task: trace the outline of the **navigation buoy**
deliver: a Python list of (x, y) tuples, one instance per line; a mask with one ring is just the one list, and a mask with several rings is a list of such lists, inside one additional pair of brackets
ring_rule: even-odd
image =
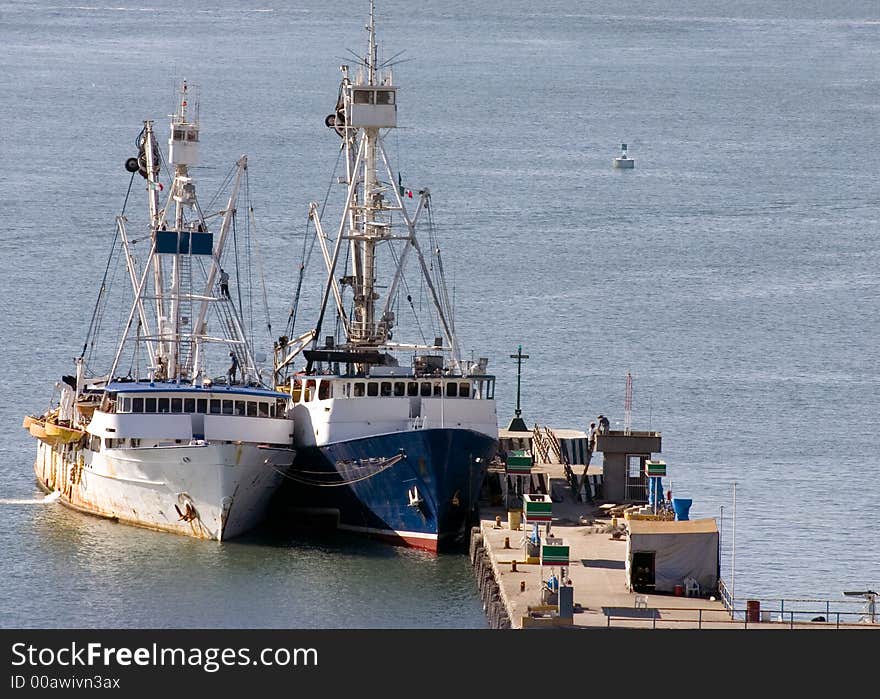
[(632, 169), (634, 166), (634, 159), (628, 157), (627, 152), (627, 143), (621, 143), (622, 155), (613, 160), (613, 167), (621, 169)]

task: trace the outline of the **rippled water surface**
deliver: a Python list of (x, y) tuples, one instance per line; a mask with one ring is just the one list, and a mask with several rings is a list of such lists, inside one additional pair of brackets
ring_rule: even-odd
[[(386, 141), (410, 187), (430, 186), (446, 268), (454, 273), (455, 321), (467, 355), (486, 356), (499, 381), (499, 416), (506, 424), (515, 406), (515, 347), (529, 353), (523, 380), (524, 416), (528, 422), (583, 429), (600, 412), (623, 426), (625, 374), (634, 375), (632, 427), (660, 429), (673, 493), (694, 499), (691, 517), (723, 517), (722, 575), (735, 581), (737, 598), (830, 597), (880, 584), (875, 443), (880, 412), (877, 366), (880, 183), (873, 153), (880, 152), (880, 10), (875, 2), (808, 3), (620, 2), (428, 2), (415, 6), (396, 1), (379, 3), (379, 37), (384, 56), (406, 50), (395, 70), (401, 128)], [(7, 389), (0, 411), (0, 625), (7, 627), (485, 627), (466, 556), (432, 557), (343, 537), (291, 537), (265, 531), (220, 546), (119, 526), (48, 504), (19, 502), (40, 498), (31, 474), (35, 445), (20, 425), (23, 414), (45, 409), (55, 383), (80, 351), (129, 177), (122, 166), (145, 118), (163, 131), (181, 76), (200, 87), (203, 165), (196, 172), (204, 192), (213, 192), (234, 159), (246, 152), (273, 322), (283, 328), (295, 285), (309, 200), (324, 199), (339, 141), (322, 123), (337, 99), (338, 65), (364, 49), (367, 2), (323, 3), (131, 2), (92, 5), (0, 0), (0, 205), (5, 221), (0, 262), (0, 323)], [(636, 169), (617, 172), (610, 165), (626, 141)], [(313, 315), (318, 280), (305, 286), (303, 318)], [(735, 573), (732, 569), (734, 481), (736, 485)]]

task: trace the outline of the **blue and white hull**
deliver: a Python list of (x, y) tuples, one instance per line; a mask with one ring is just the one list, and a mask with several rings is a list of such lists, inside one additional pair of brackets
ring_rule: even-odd
[(304, 448), (299, 451), (292, 470), (280, 494), (284, 509), (316, 512), (333, 517), (338, 528), (381, 538), (393, 543), (436, 552), (464, 531), (475, 514), (487, 464), (497, 451), (498, 441), (480, 431), (458, 428), (435, 428), (388, 433)]

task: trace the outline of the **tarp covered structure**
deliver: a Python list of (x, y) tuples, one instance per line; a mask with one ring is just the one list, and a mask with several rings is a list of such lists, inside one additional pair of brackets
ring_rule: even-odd
[(717, 586), (719, 567), (719, 533), (714, 519), (678, 521), (638, 520), (627, 520), (629, 533), (627, 545), (626, 573), (628, 586), (633, 587), (633, 553), (654, 553), (654, 591), (659, 592), (673, 592), (676, 585), (684, 585), (686, 578), (695, 578), (704, 593), (714, 592)]

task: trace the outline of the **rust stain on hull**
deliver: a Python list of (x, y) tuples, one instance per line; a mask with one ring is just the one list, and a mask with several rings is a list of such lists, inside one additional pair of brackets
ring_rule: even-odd
[[(67, 456), (59, 451), (59, 447), (53, 446), (49, 451), (47, 464), (41, 469), (39, 454), (33, 465), (38, 486), (47, 493), (60, 492), (59, 502), (73, 510), (110, 520), (151, 530), (178, 534), (204, 540), (214, 540), (212, 533), (198, 520), (186, 522), (163, 524), (159, 522), (140, 519), (134, 509), (131, 515), (103, 508), (87, 498), (84, 494), (82, 474), (85, 467), (84, 458), (78, 449), (67, 447), (73, 453)], [(218, 540), (222, 540), (222, 531)]]

